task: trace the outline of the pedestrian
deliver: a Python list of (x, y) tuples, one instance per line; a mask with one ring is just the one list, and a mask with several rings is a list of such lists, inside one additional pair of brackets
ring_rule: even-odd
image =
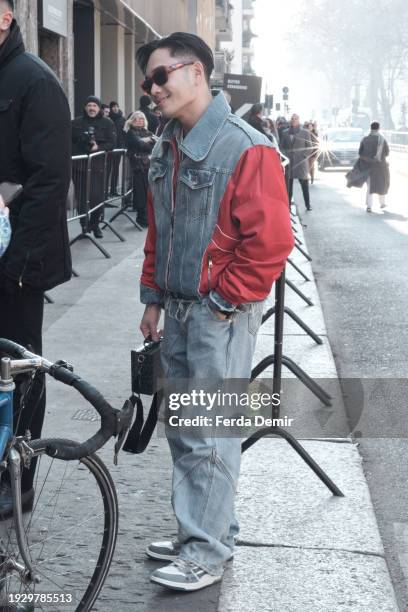
[[(161, 348), (163, 371), (167, 380), (188, 379), (185, 384), (195, 386), (197, 379), (222, 380), (237, 378), (249, 380), (257, 332), (261, 322), (265, 297), (269, 295), (273, 281), (279, 277), (293, 245), (284, 175), (276, 149), (267, 138), (231, 112), (223, 92), (212, 98), (209, 81), (214, 65), (213, 52), (202, 39), (192, 34), (180, 32), (145, 44), (138, 49), (136, 57), (141, 70), (146, 76), (143, 86), (169, 121), (154, 149), (150, 160), (148, 210), (149, 223), (141, 281), (141, 300), (146, 306), (140, 328), (145, 337), (159, 338), (158, 324), (164, 307), (164, 337)], [(146, 551), (151, 558), (173, 561), (169, 565), (152, 573), (151, 580), (172, 589), (190, 591), (199, 589), (221, 580), (225, 562), (233, 555), (234, 539), (239, 529), (234, 514), (234, 499), (240, 467), (241, 441), (236, 436), (227, 438), (179, 427), (175, 431), (168, 421), (166, 431), (173, 461), (172, 503), (178, 525), (178, 540), (150, 544)]]
[(277, 146), (279, 141), (279, 137), (275, 122), (270, 118), (266, 118), (265, 121), (266, 126), (265, 129), (267, 135)]
[(253, 128), (259, 131), (262, 135), (268, 136), (265, 124), (262, 116), (263, 112), (263, 107), (261, 103), (257, 103), (252, 106), (249, 113), (248, 122)]
[[(112, 151), (116, 145), (116, 131), (114, 123), (108, 117), (104, 117), (101, 109), (102, 105), (99, 98), (93, 95), (88, 97), (85, 103), (83, 115), (74, 119), (72, 123), (72, 133), (73, 155), (86, 155), (103, 151)], [(101, 157), (93, 162), (92, 172), (93, 174), (90, 197), (90, 209), (98, 207), (90, 214), (88, 228), (86, 219), (81, 218), (81, 224), (84, 230), (93, 231), (95, 238), (102, 238), (103, 234), (99, 226), (104, 213), (102, 204), (105, 198), (104, 167), (105, 159)], [(80, 212), (86, 211), (85, 192), (84, 187), (86, 183), (86, 169), (74, 174), (73, 179)]]
[(149, 156), (155, 143), (153, 136), (147, 128), (147, 117), (140, 111), (135, 111), (125, 123), (125, 144), (132, 169), (133, 187), (133, 208), (137, 213), (136, 222), (143, 227), (148, 227), (147, 209), (148, 174), (149, 164)]
[[(9, 203), (9, 216), (12, 229), (10, 244), (0, 260), (0, 336), (16, 342), (41, 355), (44, 292), (71, 278), (71, 263), (66, 215), (66, 203), (71, 171), (71, 130), (69, 105), (58, 79), (42, 60), (26, 52), (20, 30), (13, 14), (14, 9), (12, 0), (0, 0), (0, 91), (2, 95), (0, 118), (0, 184), (5, 182), (23, 185), (19, 195)], [(45, 383), (43, 374), (36, 374), (21, 410), (22, 391), (20, 379), (14, 397), (14, 412), (17, 435), (24, 435), (28, 428), (33, 439), (40, 437), (45, 411)], [(22, 511), (27, 511), (32, 508), (34, 496), (33, 483), (36, 460), (31, 460), (30, 468), (22, 468)], [(12, 501), (10, 485), (3, 471), (0, 492), (0, 514), (3, 518), (12, 513)]]
[(148, 129), (152, 134), (156, 134), (156, 132), (160, 124), (160, 120), (156, 113), (155, 113), (150, 109), (152, 102), (150, 95), (145, 94), (140, 97), (139, 104), (140, 102), (139, 110), (146, 116), (148, 123)]
[(385, 197), (388, 192), (390, 183), (390, 177), (389, 166), (385, 158), (389, 155), (389, 146), (383, 135), (379, 132), (380, 126), (379, 121), (373, 121), (370, 126), (371, 130), (369, 134), (361, 141), (359, 149), (359, 158), (366, 164), (368, 164), (369, 174), (367, 179), (366, 208), (367, 212), (372, 212), (373, 194), (379, 194), (380, 209), (384, 209), (386, 205)]
[(289, 163), (286, 171), (289, 202), (292, 202), (293, 186), (294, 179), (298, 179), (301, 185), (305, 206), (307, 211), (311, 211), (309, 191), (309, 178), (310, 158), (313, 153), (313, 147), (310, 132), (300, 126), (299, 116), (293, 113), (290, 123), (290, 127), (283, 131), (281, 135), (280, 144), (282, 151), (289, 159)]
[(104, 103), (101, 106), (102, 113), (104, 117), (109, 117), (110, 113), (110, 106)]
[(278, 143), (280, 143), (282, 135), (285, 130), (289, 128), (289, 125), (285, 117), (281, 116), (276, 119), (276, 125), (278, 136)]
[(319, 143), (317, 130), (314, 122), (310, 121), (311, 122), (307, 122), (307, 128), (310, 134), (312, 145), (313, 150), (310, 154), (309, 159), (309, 171), (311, 182), (313, 185), (315, 176), (315, 167), (316, 161), (319, 155)]
[[(113, 122), (115, 126), (116, 136), (116, 143), (115, 148), (120, 149), (125, 149), (125, 132), (124, 134), (125, 119), (117, 101), (111, 101), (109, 106), (110, 110), (109, 117)], [(109, 164), (110, 184), (110, 196), (114, 197), (119, 195), (118, 190), (119, 168), (120, 166), (121, 156), (115, 153), (111, 160), (111, 164)]]

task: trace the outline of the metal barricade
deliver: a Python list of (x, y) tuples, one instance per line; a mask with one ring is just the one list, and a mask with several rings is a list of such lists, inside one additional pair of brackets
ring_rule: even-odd
[[(125, 149), (117, 149), (107, 152), (101, 151), (87, 155), (72, 156), (72, 180), (67, 199), (67, 222), (80, 221), (81, 230), (70, 242), (70, 246), (82, 239), (86, 239), (93, 243), (106, 258), (110, 258), (108, 251), (91, 236), (91, 231), (95, 229), (99, 222), (103, 223), (103, 229), (108, 228), (122, 241), (126, 240), (111, 223), (120, 216), (124, 216), (141, 232), (143, 228), (131, 216), (129, 211), (133, 203), (132, 195), (133, 191), (133, 173), (129, 158)], [(106, 220), (104, 210), (106, 205), (117, 208), (116, 212), (110, 219)], [(118, 200), (118, 207), (111, 203)]]
[(86, 218), (86, 180), (88, 159), (88, 155), (72, 156), (72, 177), (67, 199), (67, 218), (68, 222)]
[[(122, 171), (123, 161), (126, 156), (126, 149), (115, 149), (106, 153), (105, 162), (105, 181), (104, 185), (105, 201), (105, 206), (108, 208), (120, 208), (122, 188), (121, 184), (122, 180)], [(104, 206), (103, 224), (104, 222), (103, 229), (107, 227), (124, 243), (125, 239), (111, 224), (111, 219), (107, 220), (105, 217), (105, 208)], [(120, 203), (118, 205), (113, 203), (116, 201)]]
[(403, 153), (408, 153), (408, 132), (403, 131), (380, 130), (386, 139), (390, 147), (391, 151)]
[(111, 223), (121, 216), (126, 217), (139, 231), (143, 231), (143, 228), (139, 225), (135, 219), (131, 217), (129, 210), (133, 208), (133, 172), (129, 157), (126, 150), (122, 150), (122, 156), (118, 191), (120, 194), (120, 198), (121, 200), (120, 207), (113, 216), (109, 219), (109, 223)]
[(107, 250), (103, 247), (92, 237), (90, 233), (97, 225), (103, 214), (103, 208), (105, 201), (106, 157), (106, 152), (98, 152), (85, 156), (76, 156), (72, 158), (73, 167), (72, 174), (72, 180), (74, 187), (74, 203), (72, 209), (74, 213), (72, 216), (68, 216), (68, 221), (79, 219), (82, 230), (77, 236), (70, 241), (70, 246), (80, 240), (86, 239), (92, 242), (101, 252), (107, 258), (111, 257)]
[(123, 158), (126, 153), (126, 149), (114, 149), (114, 150), (107, 152), (107, 167), (105, 189), (105, 202), (109, 203), (119, 199), (121, 195), (122, 162)]

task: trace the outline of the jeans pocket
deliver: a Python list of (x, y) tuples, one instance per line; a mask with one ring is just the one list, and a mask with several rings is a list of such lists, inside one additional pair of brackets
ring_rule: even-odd
[(219, 318), (215, 312), (212, 309), (209, 304), (209, 298), (205, 298), (202, 302), (202, 304), (211, 319), (219, 323), (223, 324), (227, 323), (228, 325), (231, 322), (229, 318), (223, 319)]

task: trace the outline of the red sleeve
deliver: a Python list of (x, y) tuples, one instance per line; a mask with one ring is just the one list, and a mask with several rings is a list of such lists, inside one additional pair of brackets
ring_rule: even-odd
[(232, 178), (234, 185), (231, 204), (231, 212), (234, 223), (238, 226), (240, 237), (239, 243), (235, 250), (235, 257), (220, 275), (215, 291), (223, 298), (232, 304), (264, 300), (270, 292), (273, 283), (281, 274), (287, 258), (295, 245), (290, 220), (289, 206), (283, 170), (276, 150), (259, 144), (247, 150), (240, 159)]
[(142, 270), (141, 281), (140, 279), (141, 285), (143, 285), (161, 293), (162, 291), (155, 282), (154, 275), (155, 277), (155, 254), (156, 236), (155, 215), (154, 217), (153, 201), (149, 189), (147, 199), (148, 228), (144, 250), (145, 257)]

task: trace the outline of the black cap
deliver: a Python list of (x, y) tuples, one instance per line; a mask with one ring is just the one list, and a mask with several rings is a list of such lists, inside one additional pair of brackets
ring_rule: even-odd
[(96, 104), (100, 107), (98, 108), (102, 108), (102, 103), (100, 99), (96, 96), (92, 95), (90, 97), (89, 95), (85, 102), (85, 107), (88, 103), (92, 103), (91, 102)]

